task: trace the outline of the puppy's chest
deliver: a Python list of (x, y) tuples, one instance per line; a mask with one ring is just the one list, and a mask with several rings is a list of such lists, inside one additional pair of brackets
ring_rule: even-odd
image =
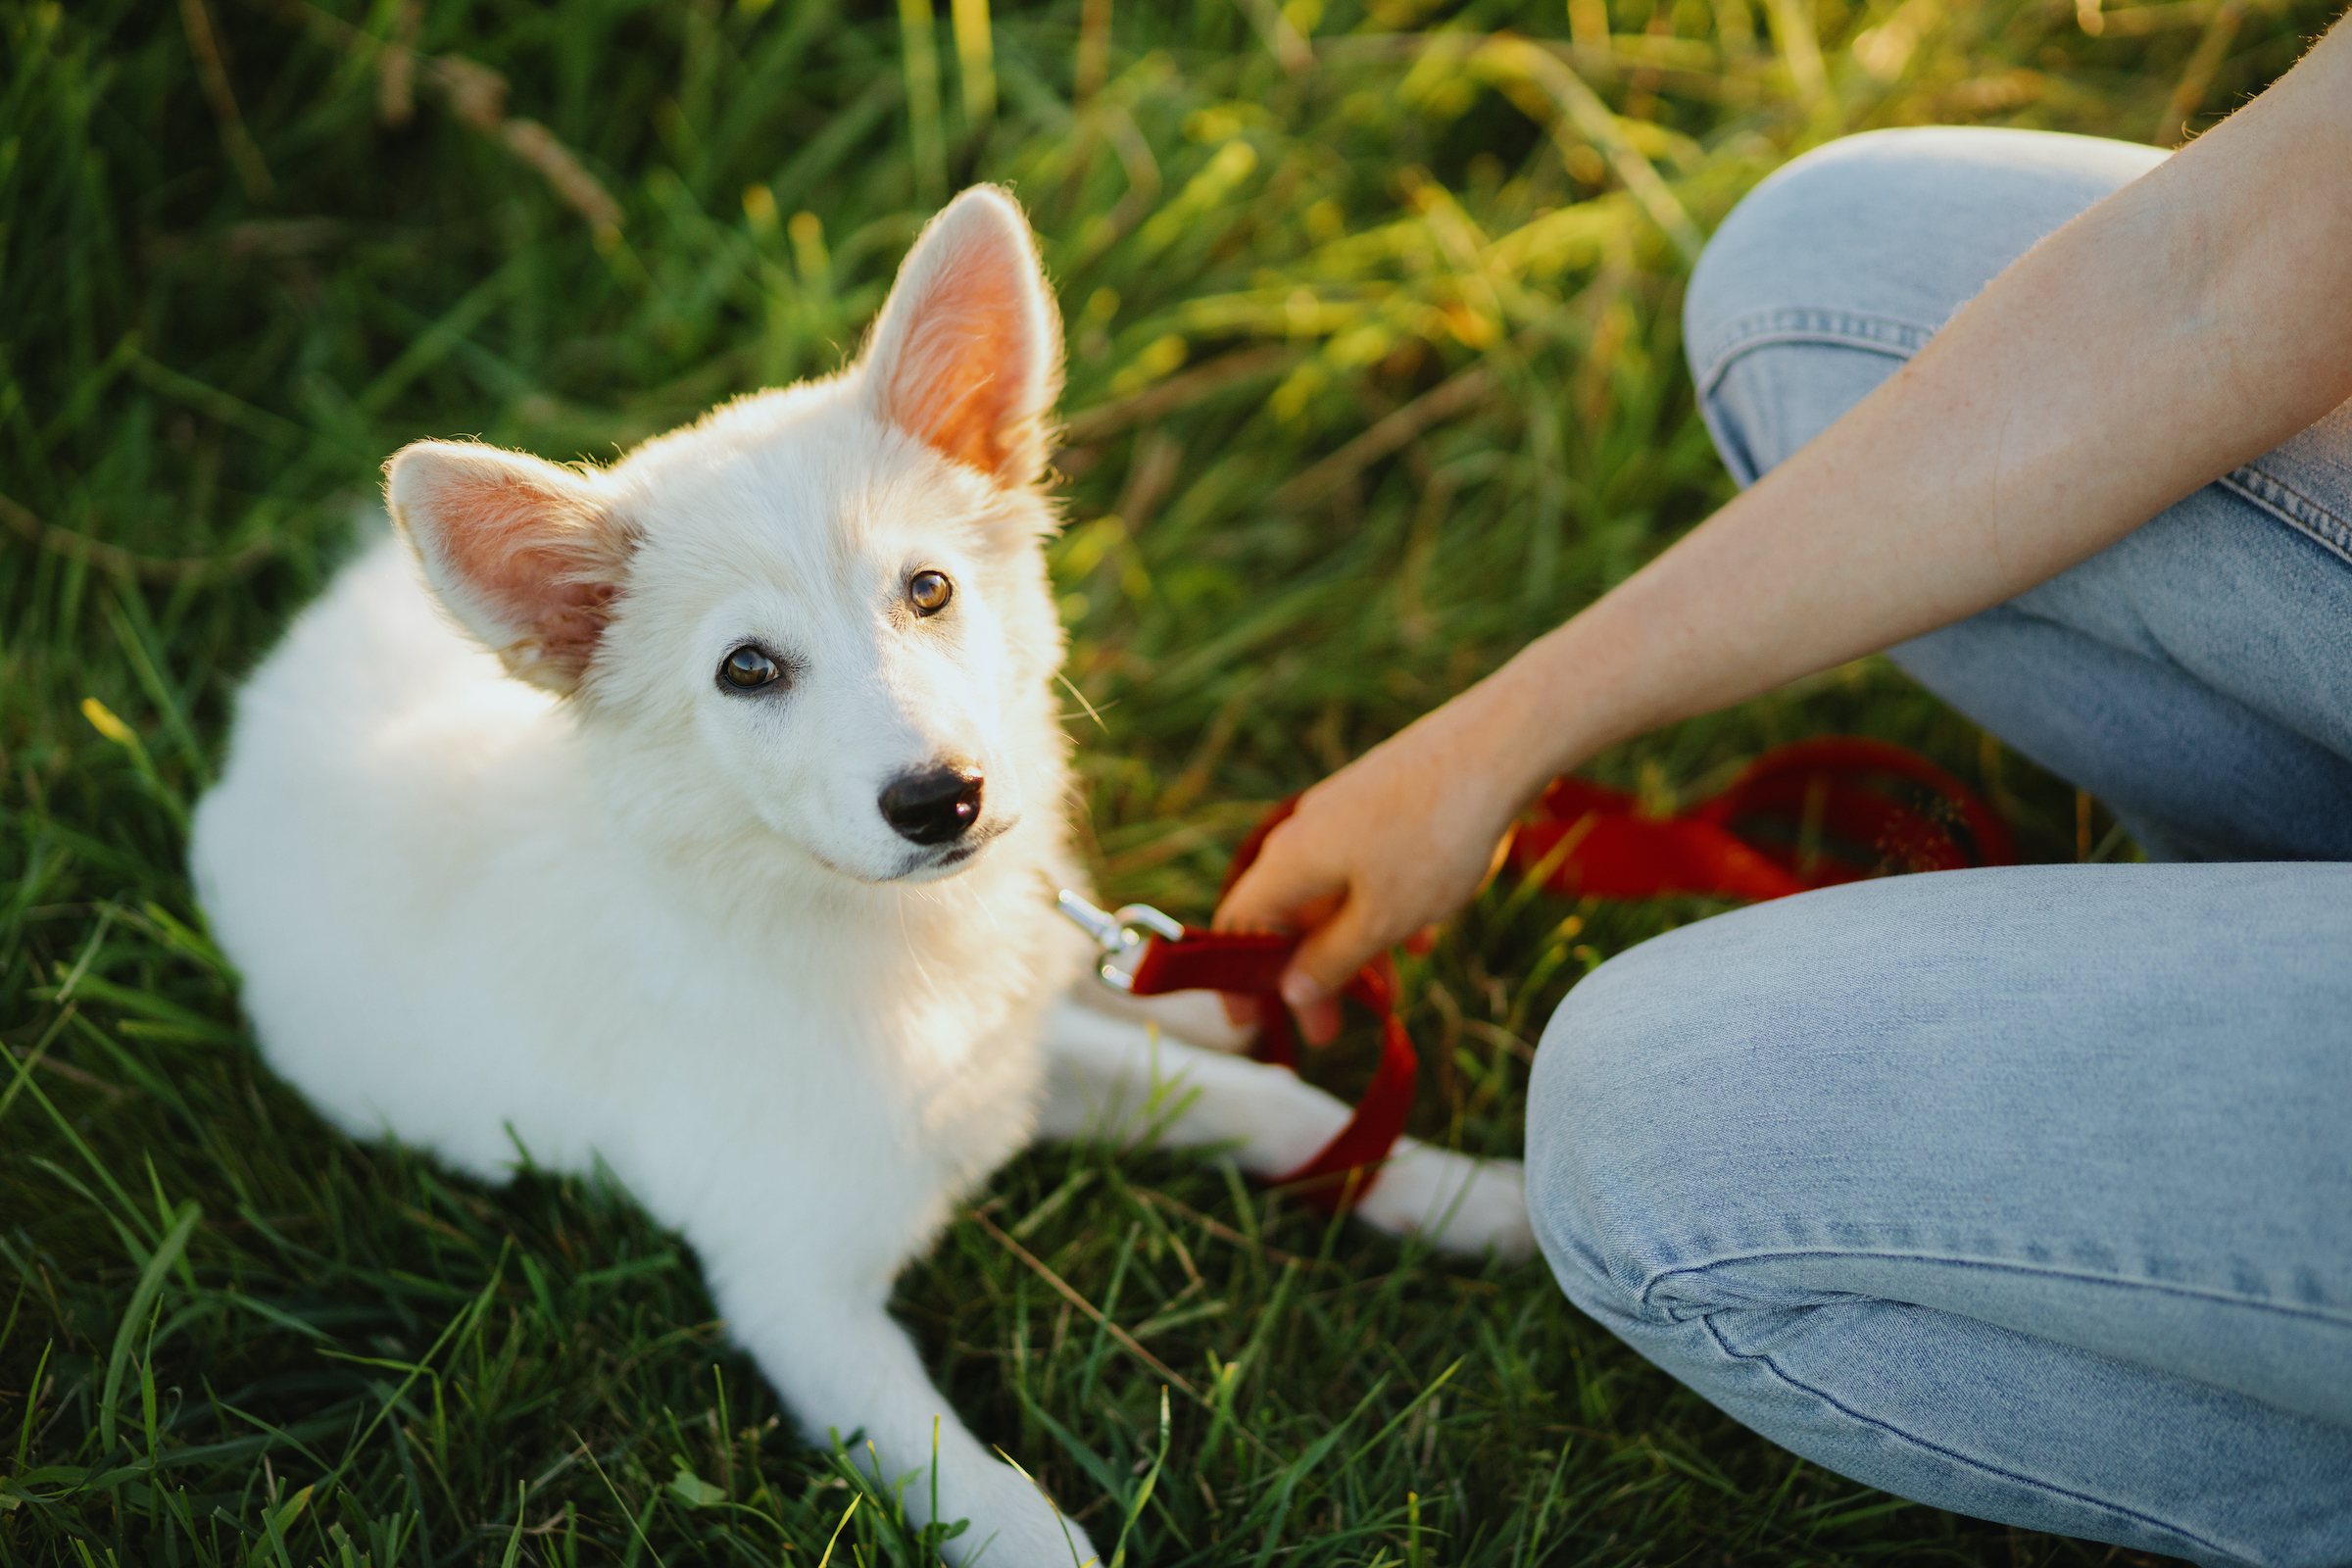
[(1041, 1017), (1056, 976), (1048, 972), (1034, 940), (984, 944), (930, 941), (894, 927), (836, 927), (799, 952), (764, 962), (714, 963), (704, 954), (700, 978), (640, 974), (629, 1010), (661, 1017), (671, 1050), (662, 1076), (725, 1123), (743, 1106), (765, 1105), (771, 1133), (816, 1151), (856, 1144), (872, 1153), (889, 1150), (902, 1163), (962, 1171), (976, 1160), (1001, 1158), (1020, 1142), (1042, 1080)]

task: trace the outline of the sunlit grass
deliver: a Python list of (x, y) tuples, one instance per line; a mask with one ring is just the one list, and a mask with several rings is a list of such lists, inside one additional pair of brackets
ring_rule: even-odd
[[(1565, 6), (1221, 0), (1020, 6), (380, 0), (93, 0), (0, 10), (0, 1556), (36, 1562), (808, 1561), (924, 1561), (890, 1502), (791, 1440), (756, 1371), (725, 1348), (688, 1257), (617, 1195), (534, 1174), (494, 1192), (332, 1133), (259, 1068), (181, 870), (185, 815), (217, 758), (233, 684), (343, 556), (383, 457), (416, 435), (474, 434), (557, 457), (607, 456), (737, 391), (837, 367), (933, 202), (974, 178), (1009, 182), (1035, 217), (1070, 331), (1065, 530), (1052, 550), (1071, 652), (1090, 852), (1106, 891), (1198, 915), (1254, 814), (1458, 689), (1644, 560), (1728, 494), (1680, 368), (1679, 293), (1694, 246), (1755, 180), (1806, 145), (1863, 126), (1959, 120), (2177, 140), (2286, 67), (2321, 5), (1574, 0)], [(1442, 1264), (1173, 1158), (1066, 1148), (1020, 1158), (902, 1285), (901, 1306), (961, 1411), (1140, 1563), (2101, 1562), (2105, 1554), (1884, 1499), (1770, 1449), (1666, 1381), (1567, 1306), (1542, 1269)], [(1605, 956), (1711, 906), (1510, 905), (1497, 891), (1405, 975), (1426, 1059), (1420, 1130), (1474, 1150), (1514, 1152), (1529, 1048), (1561, 992)], [(1873, 661), (1618, 750), (1595, 769), (1655, 799), (1700, 795), (1773, 742), (1847, 728), (1916, 745), (1995, 796), (2039, 858), (2080, 853), (2076, 800)], [(1369, 1070), (1359, 1041), (1314, 1067), (1343, 1090)], [(1169, 1386), (1101, 1321), (1114, 1323), (1183, 1381)]]

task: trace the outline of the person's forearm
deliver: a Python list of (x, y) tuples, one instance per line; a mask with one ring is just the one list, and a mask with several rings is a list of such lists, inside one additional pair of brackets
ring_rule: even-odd
[(2052, 235), (2002, 274), (1918, 356), (1824, 434), (1592, 609), (1527, 649), (1448, 718), (1458, 742), (1490, 753), (1499, 787), (1522, 798), (1602, 747), (1934, 629), (1998, 603), (2096, 553), (2177, 500), (2312, 423), (2352, 393), (2352, 28), (2339, 27), (2286, 80), (2242, 114)]
[(2093, 555), (2193, 490), (2303, 429), (2352, 394), (2352, 26), (2340, 25), (2303, 64), (2240, 115), (2060, 230), (2004, 272), (1903, 368), (1822, 435), (1632, 578), (1482, 682), (1309, 790), (1218, 906), (1218, 925), (1304, 930), (1281, 986), (1313, 1040), (1336, 1029), (1335, 991), (1373, 954), (1471, 898), (1514, 813), (1549, 779), (1611, 744), (1921, 634), (1999, 603)]

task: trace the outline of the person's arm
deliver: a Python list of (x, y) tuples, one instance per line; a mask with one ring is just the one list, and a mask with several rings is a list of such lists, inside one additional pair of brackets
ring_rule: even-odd
[(1634, 576), (1484, 681), (1311, 789), (1218, 909), (1219, 926), (1307, 929), (1283, 988), (1315, 1039), (1337, 1026), (1331, 994), (1372, 955), (1466, 903), (1490, 868), (1500, 834), (1544, 783), (1604, 747), (1939, 627), (1999, 603), (2095, 554), (2193, 490), (2313, 423), (2352, 394), (2352, 24), (2341, 24), (2263, 96), (2165, 163), (2087, 211), (2012, 265), (1901, 369), (1808, 445)]

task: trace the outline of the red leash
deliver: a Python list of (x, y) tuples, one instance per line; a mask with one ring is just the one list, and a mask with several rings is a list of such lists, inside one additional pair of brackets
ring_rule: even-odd
[[(1514, 838), (1508, 858), (1522, 874), (1542, 874), (1547, 892), (1632, 900), (1674, 893), (1766, 900), (1893, 870), (1927, 870), (2010, 862), (2010, 840), (2001, 822), (1957, 779), (1898, 747), (1857, 738), (1829, 738), (1781, 747), (1757, 760), (1720, 795), (1677, 817), (1644, 817), (1634, 795), (1571, 777), (1556, 779)], [(1294, 1068), (1298, 1054), (1295, 1027), (1276, 986), (1300, 938), (1290, 934), (1217, 931), (1182, 925), (1149, 906), (1130, 906), (1109, 914), (1063, 891), (1059, 907), (1102, 946), (1102, 977), (1140, 997), (1204, 988), (1254, 998), (1260, 1022), (1252, 1058)], [(1385, 953), (1357, 973), (1342, 993), (1368, 1007), (1381, 1022), (1383, 1045), (1379, 1067), (1348, 1122), (1319, 1152), (1271, 1184), (1298, 1188), (1315, 1205), (1334, 1213), (1368, 1192), (1408, 1119), (1417, 1076), (1417, 1055), (1396, 1010), (1399, 992), (1394, 959)], [(1296, 809), (1296, 795), (1271, 809), (1237, 850), (1219, 899), (1253, 862), (1270, 831)]]
[(1634, 899), (1680, 893), (1765, 901), (1887, 871), (1918, 871), (2011, 863), (2011, 843), (2003, 823), (1958, 779), (1899, 747), (1861, 738), (1830, 737), (1779, 747), (1756, 760), (1721, 794), (1687, 812), (1667, 818), (1644, 817), (1630, 793), (1566, 776), (1555, 781), (1541, 800), (1537, 820), (1519, 825), (1509, 858), (1522, 875), (1545, 870), (1544, 887), (1559, 895)]
[[(1300, 938), (1294, 934), (1221, 931), (1179, 925), (1149, 906), (1131, 906), (1108, 915), (1064, 891), (1059, 900), (1063, 911), (1095, 935), (1108, 955), (1099, 972), (1112, 986), (1143, 997), (1202, 988), (1252, 997), (1260, 1019), (1251, 1058), (1295, 1069), (1298, 1054), (1296, 1030), (1276, 985)], [(1295, 1188), (1325, 1212), (1338, 1212), (1366, 1192), (1402, 1132), (1414, 1099), (1418, 1055), (1396, 1012), (1397, 983), (1394, 960), (1385, 953), (1358, 972), (1342, 993), (1369, 1008), (1381, 1022), (1383, 1045), (1379, 1066), (1349, 1120), (1328, 1144), (1299, 1167), (1270, 1180), (1270, 1185)], [(1253, 863), (1268, 834), (1296, 808), (1296, 795), (1276, 805), (1238, 848), (1218, 898)], [(1121, 956), (1141, 949), (1132, 966), (1121, 963)]]

